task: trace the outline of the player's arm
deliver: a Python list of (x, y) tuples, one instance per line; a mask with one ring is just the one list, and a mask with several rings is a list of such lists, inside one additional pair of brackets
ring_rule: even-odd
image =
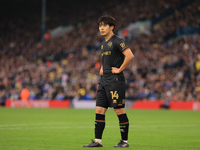
[(119, 67), (121, 68), (112, 67), (112, 73), (114, 74), (118, 74), (124, 70), (130, 63), (134, 57), (134, 56), (131, 50), (129, 48), (123, 53), (125, 56), (125, 58), (123, 64)]
[(100, 75), (103, 76), (103, 65), (101, 65), (100, 71)]

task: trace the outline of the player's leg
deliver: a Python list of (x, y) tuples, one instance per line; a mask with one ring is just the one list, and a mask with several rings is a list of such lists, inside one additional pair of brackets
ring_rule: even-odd
[(103, 87), (100, 84), (98, 90), (97, 95), (96, 110), (95, 114), (96, 112), (95, 116), (96, 114), (95, 121), (95, 141), (93, 141), (89, 145), (85, 145), (82, 147), (102, 147), (102, 136), (105, 126), (105, 114), (107, 110), (108, 106), (106, 105), (108, 105), (106, 99), (105, 91)]
[(114, 110), (117, 116), (118, 116), (120, 129), (121, 135), (121, 141), (116, 145), (113, 147), (129, 147), (128, 140), (129, 123), (129, 120), (125, 111), (125, 108), (114, 108)]
[(118, 115), (120, 129), (121, 135), (121, 140), (119, 144), (113, 147), (127, 147), (129, 146), (128, 142), (128, 138), (129, 122), (127, 115), (125, 111), (125, 86), (126, 88), (125, 82), (117, 82), (112, 84), (111, 84), (109, 92), (110, 92), (110, 98), (113, 108), (114, 106), (114, 112), (115, 110), (117, 117)]
[(97, 106), (96, 107), (96, 112), (95, 127), (95, 142), (97, 142), (101, 144), (102, 144), (102, 140), (100, 139), (102, 139), (102, 135), (105, 127), (105, 113), (107, 110), (108, 109), (103, 107)]
[(96, 111), (95, 126), (95, 138), (94, 142), (92, 139), (92, 143), (90, 143), (89, 145), (85, 145), (82, 147), (102, 147), (102, 137), (103, 131), (105, 127), (105, 113), (107, 110), (108, 109), (103, 107), (97, 106), (96, 107)]

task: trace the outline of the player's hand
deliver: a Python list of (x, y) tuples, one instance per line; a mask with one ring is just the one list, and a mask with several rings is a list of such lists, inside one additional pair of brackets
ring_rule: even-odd
[(103, 69), (101, 67), (100, 71), (99, 75), (100, 73), (100, 76), (103, 76)]
[(112, 66), (112, 70), (111, 70), (113, 74), (119, 74), (120, 72), (119, 68), (113, 67)]

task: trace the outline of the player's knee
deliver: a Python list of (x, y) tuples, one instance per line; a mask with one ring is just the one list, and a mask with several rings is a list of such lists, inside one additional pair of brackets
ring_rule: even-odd
[(119, 108), (121, 109), (114, 109), (114, 110), (116, 114), (116, 115), (120, 115), (125, 113), (125, 109), (123, 108)]
[(107, 109), (102, 107), (96, 107), (96, 114), (100, 114), (104, 115)]

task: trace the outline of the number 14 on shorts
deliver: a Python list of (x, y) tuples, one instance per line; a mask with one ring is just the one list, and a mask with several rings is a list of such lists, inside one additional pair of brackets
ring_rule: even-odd
[(112, 99), (116, 99), (114, 98), (118, 99), (119, 97), (118, 93), (116, 92), (118, 91), (110, 91)]

